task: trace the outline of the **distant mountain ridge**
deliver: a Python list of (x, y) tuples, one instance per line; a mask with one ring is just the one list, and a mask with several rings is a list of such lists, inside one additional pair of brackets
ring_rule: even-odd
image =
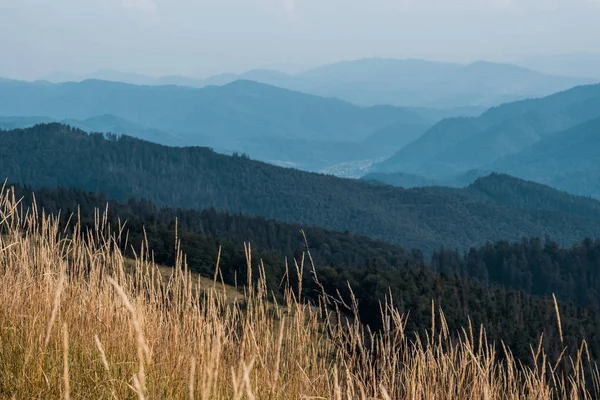
[(391, 155), (395, 149), (372, 140), (367, 147), (362, 142), (384, 128), (397, 124), (399, 128), (390, 134), (401, 144), (419, 135), (436, 121), (411, 110), (388, 106), (359, 107), (337, 99), (319, 97), (250, 81), (238, 81), (222, 86), (209, 86), (201, 89), (175, 86), (144, 86), (94, 80), (77, 83), (52, 84), (12, 81), (0, 81), (0, 114), (8, 116), (43, 116), (57, 121), (70, 120), (84, 121), (93, 118), (112, 116), (121, 120), (118, 124), (108, 124), (110, 129), (114, 126), (120, 130), (133, 127), (130, 134), (167, 145), (197, 145), (208, 146), (225, 153), (241, 152), (264, 161), (282, 160), (304, 169), (318, 169), (339, 163), (370, 157), (375, 158)]
[(133, 84), (140, 85), (177, 85), (195, 87), (205, 86), (203, 80), (177, 75), (173, 75), (156, 77), (140, 74), (125, 72), (112, 69), (102, 69), (88, 74), (78, 74), (66, 72), (58, 72), (42, 77), (40, 81), (47, 81), (53, 83), (80, 82), (87, 80), (100, 80)]
[[(477, 118), (453, 118), (442, 120), (413, 142), (404, 147), (392, 157), (372, 167), (372, 172), (399, 172), (418, 175), (436, 179), (447, 179), (475, 169), (497, 170), (494, 162), (508, 156), (515, 155), (553, 136), (559, 137), (562, 131), (567, 132), (561, 135), (568, 141), (568, 129), (600, 117), (600, 84), (578, 87), (543, 98), (509, 103), (490, 109)], [(516, 165), (513, 169), (498, 169), (520, 176), (519, 169)]]
[(383, 173), (371, 172), (363, 175), (359, 178), (364, 181), (376, 184), (381, 184), (388, 185), (410, 189), (410, 188), (429, 187), (441, 187), (464, 188), (470, 185), (478, 179), (494, 173), (494, 170), (472, 170), (461, 174), (445, 178), (430, 178), (423, 176), (399, 172), (395, 173)]
[(29, 128), (42, 123), (62, 123), (82, 130), (89, 133), (95, 132), (100, 133), (125, 134), (130, 136), (160, 144), (169, 144), (174, 145), (178, 143), (183, 144), (181, 138), (163, 131), (145, 127), (127, 120), (109, 114), (105, 114), (84, 119), (85, 120), (69, 119), (58, 120), (47, 117), (0, 117), (0, 129), (8, 130)]
[(600, 198), (600, 117), (589, 121), (585, 122), (562, 132), (555, 133), (544, 138), (532, 146), (519, 153), (502, 158), (487, 167), (489, 169), (509, 173), (514, 175), (546, 184), (576, 194)]
[(596, 53), (573, 53), (569, 54), (561, 54), (542, 56), (531, 57), (526, 59), (517, 61), (516, 64), (542, 72), (549, 74), (563, 75), (576, 77), (600, 79), (600, 54)]
[[(439, 108), (480, 105), (488, 107), (510, 101), (546, 95), (578, 85), (594, 81), (589, 79), (559, 77), (546, 75), (528, 69), (507, 64), (502, 64), (480, 61), (469, 64), (442, 63), (411, 59), (402, 60), (373, 58), (339, 63), (306, 72), (301, 76), (318, 77), (327, 80), (330, 93), (346, 91), (345, 95), (335, 95), (361, 104), (378, 103), (435, 107)], [(342, 84), (352, 82), (355, 86), (348, 87)]]
[(96, 79), (119, 81), (143, 85), (181, 85), (195, 87), (204, 87), (210, 85), (225, 85), (238, 80), (250, 80), (296, 91), (327, 97), (336, 97), (363, 106), (369, 106), (386, 104), (405, 107), (412, 106), (440, 108), (472, 107), (476, 106), (487, 107), (526, 98), (539, 97), (580, 85), (595, 82), (594, 77), (587, 78), (546, 75), (524, 67), (480, 61), (469, 64), (438, 62), (415, 59), (398, 59), (369, 58), (340, 62), (315, 68), (298, 74), (288, 74), (272, 70), (258, 69), (239, 74), (222, 74), (203, 79), (199, 79), (176, 76), (155, 78), (134, 74), (121, 73), (117, 71), (105, 70), (86, 76), (49, 76), (52, 81)]
[[(552, 189), (503, 175), (494, 175), (481, 179), (490, 187), (508, 187), (512, 192), (510, 199), (489, 191), (473, 185), (465, 189), (439, 188), (423, 188), (407, 190), (277, 167), (239, 157), (219, 155), (205, 148), (175, 148), (158, 145), (124, 136), (108, 139), (103, 135), (92, 135), (58, 124), (49, 124), (27, 129), (0, 132), (0, 175), (15, 183), (30, 185), (35, 188), (60, 186), (104, 193), (117, 200), (126, 200), (134, 194), (162, 205), (199, 209), (213, 207), (230, 212), (272, 218), (293, 223), (361, 234), (429, 252), (441, 247), (464, 249), (492, 240), (550, 236), (562, 243), (572, 243), (587, 237), (600, 237), (600, 203), (588, 199), (565, 195)], [(529, 207), (532, 197), (530, 193), (542, 190), (545, 207)], [(568, 201), (553, 201), (554, 196)]]
[(32, 127), (36, 125), (46, 123), (59, 122), (48, 117), (42, 117), (34, 116), (24, 117), (0, 116), (0, 129), (7, 130), (19, 129)]

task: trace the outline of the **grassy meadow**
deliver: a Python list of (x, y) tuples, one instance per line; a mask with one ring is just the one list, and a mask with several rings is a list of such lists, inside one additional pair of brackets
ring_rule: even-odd
[(310, 254), (288, 266), (287, 278), (281, 283), (284, 301), (279, 301), (267, 290), (260, 260), (252, 259), (251, 247), (246, 245), (248, 275), (256, 278), (236, 288), (222, 284), (216, 259), (213, 279), (195, 276), (187, 269), (183, 253), (171, 270), (153, 263), (151, 248), (140, 248), (136, 260), (126, 259), (116, 244), (120, 236), (126, 235), (126, 226), (109, 226), (99, 211), (95, 230), (81, 231), (73, 215), (74, 232), (63, 232), (54, 218), (37, 209), (23, 210), (10, 191), (2, 190), (0, 208), (0, 398), (5, 399), (451, 399), (592, 399), (600, 396), (599, 373), (583, 340), (576, 360), (565, 357), (550, 362), (539, 344), (532, 343), (533, 367), (525, 367), (500, 343), (487, 343), (483, 327), (447, 327), (443, 313), (432, 304), (432, 323), (424, 341), (405, 329), (406, 318), (391, 306), (391, 298), (381, 302), (381, 315), (385, 329), (373, 333), (356, 318), (357, 303), (351, 299), (334, 298), (322, 292), (320, 304), (310, 304), (302, 298), (302, 289), (290, 284), (304, 268), (312, 269)]

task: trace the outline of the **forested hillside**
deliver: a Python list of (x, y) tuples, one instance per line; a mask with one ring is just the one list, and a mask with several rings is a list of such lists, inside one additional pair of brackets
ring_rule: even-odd
[(423, 176), (412, 174), (399, 172), (391, 173), (369, 173), (361, 177), (362, 180), (376, 184), (384, 184), (398, 187), (411, 188), (436, 186), (455, 187), (464, 187), (470, 184), (477, 177), (472, 177), (467, 174), (462, 174), (456, 177), (445, 179), (428, 178)]
[[(59, 185), (103, 193), (114, 199), (125, 200), (133, 196), (150, 200), (159, 205), (201, 210), (212, 207), (231, 212), (277, 219), (283, 221), (365, 235), (429, 252), (441, 246), (463, 249), (492, 240), (517, 240), (523, 237), (548, 235), (565, 244), (576, 242), (585, 237), (600, 237), (600, 216), (581, 216), (562, 206), (553, 206), (536, 212), (473, 189), (430, 188), (407, 190), (281, 168), (239, 157), (219, 155), (206, 148), (170, 148), (126, 137), (108, 138), (102, 135), (90, 135), (56, 123), (0, 133), (0, 175), (14, 182), (38, 187), (53, 187)], [(588, 200), (571, 197), (572, 202), (586, 204)], [(497, 175), (486, 179), (497, 180)], [(527, 183), (515, 181), (526, 187)]]
[(0, 0), (0, 239), (0, 400), (42, 399), (251, 400), (600, 400), (600, 58), (582, 54), (600, 49), (600, 0), (4, 0)]
[(479, 178), (474, 181), (468, 188), (469, 190), (484, 193), (492, 198), (499, 203), (541, 212), (548, 211), (558, 211), (578, 215), (589, 218), (598, 219), (600, 216), (600, 202), (592, 198), (572, 195), (566, 192), (557, 190), (545, 185), (519, 179), (505, 174), (493, 173), (489, 177)]
[[(496, 160), (509, 155), (518, 153), (552, 135), (583, 123), (600, 117), (600, 85), (579, 86), (544, 98), (507, 103), (490, 109), (477, 118), (453, 118), (444, 120), (435, 125), (418, 139), (402, 149), (389, 159), (373, 167), (374, 172), (402, 172), (434, 177), (446, 178), (463, 173), (471, 169), (486, 168)], [(565, 148), (570, 157), (578, 157), (575, 149)], [(544, 171), (551, 175), (554, 171)]]
[[(374, 259), (382, 268), (408, 264), (420, 264), (424, 262), (422, 254), (418, 251), (409, 252), (400, 246), (362, 236), (328, 230), (321, 228), (286, 223), (261, 217), (250, 217), (240, 214), (231, 214), (212, 209), (208, 209), (201, 211), (177, 208), (162, 208), (149, 201), (132, 198), (123, 203), (111, 200), (107, 196), (83, 191), (78, 189), (54, 188), (41, 188), (35, 191), (36, 204), (47, 213), (57, 215), (61, 210), (63, 221), (67, 220), (71, 213), (78, 211), (89, 221), (95, 209), (104, 210), (108, 204), (110, 217), (115, 220), (127, 221), (128, 229), (141, 235), (141, 228), (144, 224), (150, 229), (156, 226), (163, 226), (174, 232), (175, 220), (179, 229), (183, 232), (193, 232), (215, 242), (234, 244), (236, 248), (243, 242), (250, 242), (253, 248), (261, 253), (272, 252), (291, 258), (305, 252), (305, 244), (301, 231), (304, 231), (309, 241), (313, 258), (318, 264), (354, 267), (363, 266)], [(24, 206), (30, 206), (33, 198), (33, 190), (17, 185), (10, 185), (18, 199), (23, 199)], [(210, 253), (202, 267), (211, 269), (214, 265), (214, 261), (211, 257), (217, 254)], [(165, 245), (158, 246), (164, 250)], [(139, 244), (140, 239), (134, 241)]]
[(473, 278), (490, 285), (499, 285), (511, 290), (520, 290), (538, 296), (547, 296), (551, 293), (555, 293), (557, 297), (565, 301), (569, 301), (581, 306), (597, 309), (600, 307), (600, 274), (598, 268), (600, 261), (600, 239), (587, 239), (571, 247), (563, 248), (550, 239), (542, 240), (538, 238), (525, 239), (520, 242), (499, 241), (462, 253), (443, 249), (434, 253), (431, 264), (433, 268), (443, 274)]
[(531, 147), (517, 154), (505, 157), (490, 165), (487, 168), (508, 173), (517, 176), (543, 183), (572, 193), (600, 198), (600, 117), (574, 127), (565, 131), (556, 133), (545, 138)]
[[(281, 260), (300, 259), (306, 248), (301, 230), (305, 233), (313, 259), (320, 268), (328, 266), (338, 269), (371, 267), (375, 271), (429, 265), (435, 270), (448, 276), (456, 275), (479, 280), (489, 285), (499, 285), (539, 296), (548, 296), (555, 292), (562, 300), (571, 301), (581, 306), (600, 307), (600, 272), (596, 267), (600, 259), (600, 239), (587, 238), (570, 247), (562, 247), (550, 238), (529, 238), (513, 242), (504, 240), (471, 249), (465, 253), (442, 248), (436, 250), (431, 259), (424, 257), (420, 249), (409, 249), (361, 236), (256, 217), (225, 213), (213, 209), (201, 211), (158, 207), (151, 202), (132, 199), (123, 204), (109, 199), (105, 196), (74, 189), (55, 188), (35, 190), (36, 204), (47, 213), (57, 215), (61, 212), (62, 221), (66, 222), (75, 211), (81, 215), (86, 226), (93, 226), (95, 209), (104, 211), (108, 205), (108, 215), (113, 224), (126, 221), (130, 244), (136, 249), (142, 244), (144, 226), (158, 262), (172, 264), (174, 254), (169, 242), (175, 240), (176, 225), (191, 267), (206, 275), (212, 272), (218, 246), (223, 246), (225, 263), (243, 258), (240, 243), (248, 242), (266, 262), (274, 276), (279, 276)], [(582, 204), (575, 209), (573, 203), (563, 203), (558, 196), (542, 197), (549, 192), (544, 186), (539, 185), (538, 191), (535, 187), (520, 189), (527, 192), (523, 206), (542, 209), (546, 207), (571, 208), (573, 213), (596, 219), (600, 213), (597, 202), (591, 200), (589, 205)], [(472, 186), (484, 191), (500, 190), (504, 184), (518, 187), (514, 179), (499, 177), (498, 184), (492, 185), (485, 180), (479, 180)], [(33, 198), (33, 190), (11, 185), (22, 205), (30, 208)], [(510, 202), (511, 195), (506, 195), (503, 200)]]
[[(318, 229), (307, 229), (309, 249), (313, 255), (319, 280), (330, 293), (340, 292), (348, 298), (347, 283), (351, 285), (357, 297), (362, 320), (373, 329), (380, 328), (380, 302), (391, 294), (400, 312), (410, 313), (406, 330), (424, 332), (431, 327), (431, 299), (441, 308), (450, 327), (467, 326), (467, 314), (474, 325), (485, 324), (489, 340), (503, 340), (526, 365), (530, 362), (530, 344), (535, 344), (543, 332), (545, 347), (552, 357), (558, 357), (561, 350), (554, 305), (547, 297), (551, 290), (559, 289), (560, 299), (573, 300), (580, 304), (595, 306), (595, 299), (587, 297), (596, 291), (594, 274), (585, 282), (585, 276), (600, 258), (600, 244), (587, 241), (581, 246), (563, 249), (549, 242), (541, 251), (539, 241), (535, 239), (512, 245), (503, 242), (472, 250), (464, 261), (455, 253), (442, 250), (435, 255), (432, 266), (443, 274), (423, 264), (417, 250), (409, 253), (398, 247), (360, 237)], [(288, 279), (298, 291), (294, 257), (300, 263), (305, 248), (298, 227), (259, 218), (250, 218), (211, 211), (201, 212), (157, 208), (148, 202), (132, 200), (123, 205), (110, 200), (106, 218), (113, 229), (125, 222), (120, 243), (126, 254), (133, 257), (147, 240), (153, 258), (164, 265), (175, 265), (175, 239), (179, 239), (190, 270), (212, 278), (220, 247), (220, 275), (227, 284), (243, 284), (247, 278), (246, 258), (240, 238), (250, 239), (253, 244), (255, 265), (260, 259), (266, 274), (268, 289), (279, 297), (282, 281)], [(68, 233), (75, 225), (79, 216), (83, 229), (95, 230), (96, 210), (103, 214), (107, 201), (106, 197), (70, 189), (36, 190), (35, 201), (40, 210), (56, 215), (61, 210), (61, 229)], [(586, 338), (593, 349), (600, 344), (600, 339), (594, 334), (600, 327), (600, 315), (593, 308), (583, 308), (565, 303), (559, 303), (565, 343), (569, 346), (568, 354), (574, 354), (579, 339)], [(305, 265), (303, 275), (303, 296), (310, 301), (318, 301), (318, 292), (309, 265)], [(513, 265), (497, 272), (497, 253), (510, 257), (519, 256), (518, 274), (504, 275)], [(555, 262), (575, 262), (572, 269), (565, 264), (558, 264), (564, 272), (537, 273), (546, 266), (545, 260), (551, 252), (557, 255)], [(15, 187), (16, 199), (21, 198), (21, 206), (26, 212), (34, 201), (31, 190)], [(577, 277), (580, 288), (562, 285), (562, 279), (570, 276)], [(537, 297), (522, 292), (506, 290), (498, 286), (487, 288), (487, 283), (494, 285), (501, 283), (517, 289), (534, 293)], [(480, 275), (486, 268), (490, 271), (488, 277)], [(582, 263), (582, 256), (590, 261)], [(288, 269), (283, 261), (287, 257)]]

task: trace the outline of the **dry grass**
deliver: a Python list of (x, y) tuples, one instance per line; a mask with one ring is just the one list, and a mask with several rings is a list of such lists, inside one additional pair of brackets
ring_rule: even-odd
[[(535, 368), (521, 368), (516, 360), (497, 362), (493, 346), (474, 346), (485, 333), (467, 327), (460, 342), (450, 342), (449, 331), (441, 313), (435, 314), (427, 343), (409, 339), (404, 318), (390, 305), (382, 305), (383, 332), (370, 334), (356, 319), (345, 323), (338, 313), (332, 318), (323, 318), (323, 308), (307, 305), (288, 289), (283, 304), (268, 303), (264, 280), (244, 289), (244, 295), (213, 280), (197, 279), (187, 269), (181, 258), (171, 273), (151, 263), (144, 248), (135, 262), (125, 260), (100, 215), (94, 232), (78, 232), (67, 240), (54, 221), (33, 211), (25, 216), (15, 212), (16, 200), (4, 191), (0, 211), (0, 398), (36, 398), (243, 399), (516, 399), (597, 398), (598, 370), (585, 359), (585, 342), (577, 360), (571, 360), (573, 373), (568, 376), (553, 371), (540, 347), (531, 351), (537, 362)], [(248, 250), (248, 269), (264, 277), (260, 263), (254, 263)], [(352, 310), (357, 306), (350, 301), (346, 308)], [(324, 293), (322, 303), (331, 301)]]

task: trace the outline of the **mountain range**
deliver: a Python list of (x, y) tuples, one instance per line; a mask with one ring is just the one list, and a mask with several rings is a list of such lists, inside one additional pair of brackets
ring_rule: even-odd
[(560, 54), (530, 57), (522, 60), (516, 61), (515, 64), (521, 66), (545, 73), (550, 74), (586, 78), (591, 78), (600, 79), (600, 54), (596, 53), (573, 53), (569, 54)]
[[(0, 175), (11, 182), (29, 185), (34, 188), (62, 186), (103, 193), (117, 200), (126, 200), (132, 196), (150, 200), (161, 206), (191, 208), (200, 210), (211, 207), (234, 213), (271, 218), (293, 223), (361, 234), (429, 252), (441, 246), (463, 249), (492, 240), (548, 235), (562, 243), (571, 243), (586, 237), (600, 237), (600, 202), (565, 194), (544, 186), (502, 175), (490, 175), (463, 189), (441, 188), (419, 188), (410, 190), (282, 168), (236, 156), (220, 155), (206, 148), (190, 147), (179, 148), (163, 146), (125, 136), (90, 135), (82, 131), (59, 124), (46, 124), (23, 130), (3, 131), (0, 135)], [(501, 186), (505, 189), (498, 193), (480, 187), (492, 188)]]
[(389, 105), (408, 107), (450, 108), (471, 107), (487, 107), (510, 101), (546, 95), (575, 86), (596, 81), (600, 77), (574, 77), (545, 74), (519, 66), (480, 61), (469, 64), (438, 62), (415, 59), (397, 59), (367, 58), (322, 66), (294, 75), (272, 70), (253, 70), (239, 74), (220, 74), (203, 80), (178, 76), (171, 76), (156, 78), (110, 70), (102, 70), (93, 74), (81, 76), (64, 74), (46, 77), (51, 81), (58, 82), (94, 79), (125, 82), (141, 85), (178, 85), (196, 87), (215, 85), (221, 86), (239, 80), (250, 80), (292, 90), (328, 97), (336, 97), (362, 106)]
[[(491, 96), (499, 89), (509, 94), (526, 82), (529, 88), (544, 86), (549, 89), (578, 81), (544, 75), (518, 66), (481, 62), (466, 65), (415, 60), (365, 59), (320, 67), (294, 76), (267, 70), (255, 70), (242, 75), (222, 74), (201, 82), (187, 81), (201, 88), (161, 84), (175, 82), (102, 70), (99, 77), (133, 81), (137, 84), (97, 80), (56, 84), (0, 80), (0, 129), (29, 128), (37, 123), (60, 122), (90, 132), (125, 134), (156, 143), (171, 146), (205, 146), (224, 154), (242, 154), (277, 165), (353, 178), (364, 176), (366, 180), (406, 187), (431, 186), (464, 187), (479, 177), (496, 171), (543, 183), (580, 195), (599, 197), (599, 190), (587, 181), (597, 175), (593, 153), (580, 152), (568, 143), (552, 144), (573, 136), (579, 139), (578, 146), (593, 146), (593, 138), (585, 132), (596, 130), (593, 120), (600, 117), (600, 84), (578, 86), (545, 97), (505, 103), (482, 112), (480, 106), (445, 108), (378, 106), (358, 106), (346, 101), (297, 91), (315, 92), (291, 83), (321, 82), (318, 86), (324, 96), (330, 88), (343, 89), (345, 99), (358, 85), (361, 99), (369, 99), (369, 90), (386, 89), (395, 96), (410, 86), (415, 90), (411, 102), (423, 95), (430, 99), (443, 91), (459, 90), (449, 96), (455, 100), (465, 97), (458, 92), (479, 90)], [(569, 150), (570, 154), (544, 156), (552, 146)], [(421, 90), (430, 83), (435, 92)]]
[(42, 123), (48, 123), (57, 122), (69, 125), (89, 133), (100, 133), (125, 134), (160, 144), (172, 144), (182, 139), (175, 135), (155, 129), (149, 128), (143, 126), (113, 115), (106, 114), (92, 117), (81, 120), (71, 118), (67, 119), (55, 119), (47, 117), (0, 117), (0, 129), (7, 130), (29, 128)]
[[(6, 116), (41, 117), (72, 123), (76, 126), (101, 131), (124, 132), (143, 139), (170, 145), (197, 145), (208, 146), (225, 153), (241, 152), (257, 159), (272, 162), (285, 162), (302, 169), (316, 170), (339, 163), (365, 158), (378, 158), (391, 155), (394, 150), (415, 139), (437, 120), (434, 111), (429, 117), (426, 110), (405, 109), (391, 106), (359, 107), (344, 101), (300, 93), (250, 81), (238, 81), (222, 86), (208, 86), (200, 89), (174, 86), (147, 86), (92, 80), (76, 83), (52, 84), (40, 82), (0, 81), (0, 113)], [(381, 142), (376, 138), (383, 137)]]
[(598, 136), (600, 112), (600, 85), (585, 85), (542, 98), (509, 103), (490, 109), (477, 118), (451, 118), (442, 120), (413, 142), (403, 148), (390, 158), (372, 167), (371, 173), (396, 173), (395, 178), (388, 178), (378, 175), (377, 180), (393, 183), (405, 178), (397, 173), (419, 176), (423, 179), (445, 184), (455, 181), (465, 181), (464, 174), (475, 176), (495, 171), (503, 172), (544, 183), (578, 194), (598, 196), (598, 190), (594, 188), (593, 179), (596, 173), (598, 162), (596, 154), (599, 148), (596, 142)]
[(489, 170), (501, 171), (539, 182), (573, 193), (600, 198), (600, 117), (562, 132), (555, 133), (517, 154), (505, 157), (488, 167)]

